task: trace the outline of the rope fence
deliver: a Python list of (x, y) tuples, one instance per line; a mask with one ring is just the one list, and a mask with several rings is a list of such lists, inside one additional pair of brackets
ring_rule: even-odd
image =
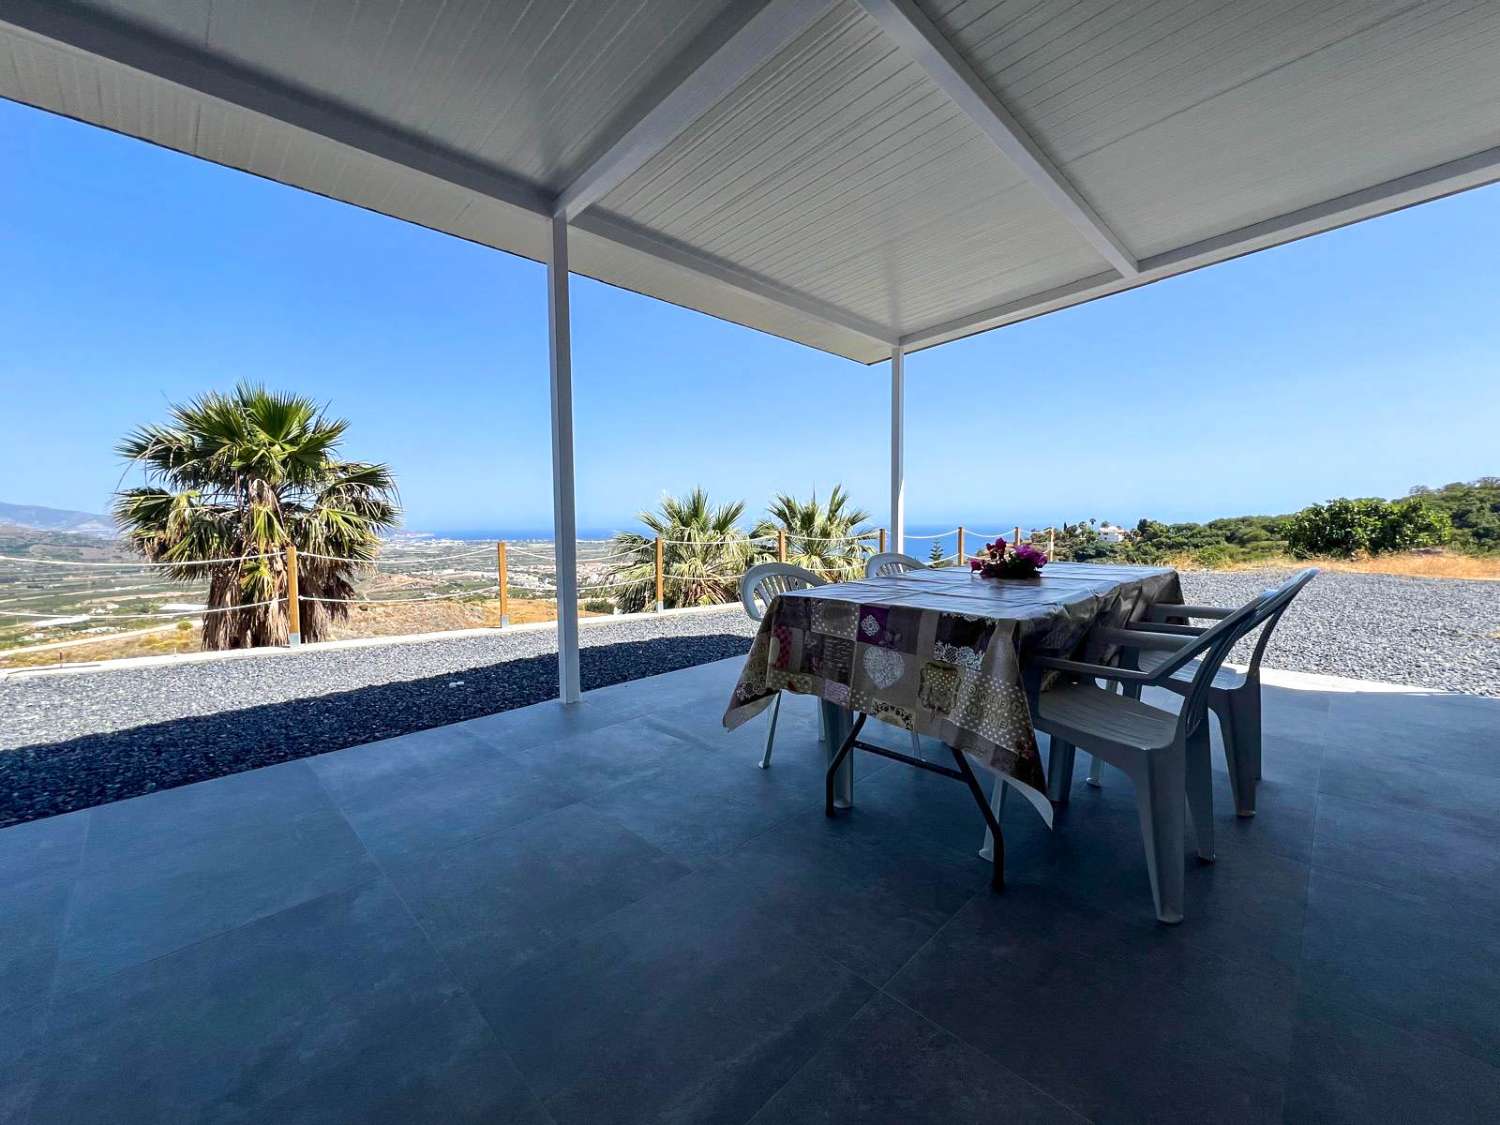
[[(557, 595), (555, 554), (533, 539), (513, 547), (503, 540), (443, 554), (357, 558), (292, 549), (199, 560), (167, 561), (113, 561), (0, 555), (0, 581), (8, 574), (15, 582), (9, 589), (0, 582), (0, 592), (17, 594), (0, 600), (0, 621), (41, 622), (58, 627), (103, 622), (178, 620), (285, 605), (293, 644), (300, 643), (301, 604), (361, 607), (498, 600), (500, 628), (509, 625), (510, 601), (553, 602)], [(619, 538), (578, 540), (578, 547), (608, 545), (605, 553), (578, 558), (580, 599), (609, 598), (618, 607), (622, 592), (655, 586), (654, 609), (667, 608), (667, 590), (693, 586), (737, 588), (741, 573), (674, 573), (668, 548), (736, 547), (748, 550), (748, 561), (801, 561), (816, 567), (825, 558), (834, 575), (849, 569), (840, 560), (856, 561), (887, 549), (887, 530), (868, 529), (841, 536), (808, 536), (781, 529), (774, 534), (686, 538), (654, 537), (623, 548)], [(282, 560), (287, 587), (284, 596), (238, 605), (130, 612), (116, 603), (137, 599), (206, 598), (201, 580), (182, 576), (183, 571), (274, 559)], [(329, 597), (300, 588), (299, 561), (343, 564), (387, 587), (390, 580), (407, 579), (392, 594), (424, 585), (440, 587), (408, 596)], [(957, 535), (956, 547), (927, 565), (961, 565), (969, 553), (964, 545), (1020, 535), (1019, 525), (1009, 536), (958, 527), (944, 532), (905, 535), (907, 541), (939, 541)], [(1049, 555), (1054, 545), (1055, 528), (1031, 532), (1031, 542), (1045, 534)], [(460, 586), (486, 572), (494, 581), (468, 589)], [(44, 612), (36, 602), (80, 603)], [(651, 571), (630, 579), (620, 575), (637, 565)], [(155, 577), (176, 586), (171, 590), (152, 589)], [(119, 635), (108, 633), (78, 640), (80, 644)], [(101, 602), (108, 612), (96, 612), (89, 604)], [(653, 602), (648, 588), (646, 607)]]

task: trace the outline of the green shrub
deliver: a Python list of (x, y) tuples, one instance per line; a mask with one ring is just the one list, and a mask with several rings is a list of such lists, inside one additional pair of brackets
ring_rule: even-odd
[(1452, 523), (1447, 514), (1419, 495), (1394, 502), (1373, 498), (1352, 499), (1342, 498), (1306, 508), (1293, 517), (1287, 536), (1287, 546), (1293, 554), (1302, 557), (1321, 555), (1344, 557), (1441, 545), (1452, 537)]
[(1194, 551), (1191, 557), (1195, 567), (1203, 569), (1220, 569), (1228, 566), (1236, 560), (1236, 554), (1234, 550), (1226, 545), (1213, 545)]

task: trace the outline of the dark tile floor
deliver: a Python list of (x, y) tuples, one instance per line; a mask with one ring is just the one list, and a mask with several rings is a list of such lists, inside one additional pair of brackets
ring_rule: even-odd
[(859, 758), (856, 810), (830, 822), (821, 815), (821, 755), (810, 701), (786, 702), (773, 769), (757, 770), (764, 719), (728, 735), (718, 725), (736, 667), (723, 663), (602, 690), (574, 709), (546, 704), (0, 831), (0, 1122), (593, 1122), (1422, 1121), (1500, 1120), (1500, 701), (1430, 695), (1268, 688), (1266, 766), (1256, 819), (1236, 820), (1218, 774), (1218, 863), (1188, 867), (1188, 919), (1173, 929), (1155, 924), (1129, 782), (1112, 772), (1098, 791), (1079, 782), (1051, 832), (1019, 801), (1007, 814), (1008, 890), (989, 892), (978, 817), (961, 785), (879, 759)]

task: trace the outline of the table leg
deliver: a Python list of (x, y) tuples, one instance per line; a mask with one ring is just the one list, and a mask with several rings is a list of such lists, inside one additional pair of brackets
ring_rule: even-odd
[[(850, 710), (836, 704), (820, 700), (826, 732), (825, 765), (830, 763), (848, 737), (853, 725), (854, 715)], [(846, 758), (835, 777), (834, 794), (834, 807), (840, 809), (852, 808), (854, 801), (853, 783), (854, 775), (853, 768), (855, 755), (851, 753)]]

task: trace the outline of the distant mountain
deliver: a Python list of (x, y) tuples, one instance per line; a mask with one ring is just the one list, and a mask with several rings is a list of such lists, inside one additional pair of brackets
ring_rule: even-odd
[(117, 530), (112, 520), (104, 515), (32, 505), (20, 505), (0, 502), (0, 523), (38, 531), (61, 532), (97, 538), (111, 539), (117, 536)]

